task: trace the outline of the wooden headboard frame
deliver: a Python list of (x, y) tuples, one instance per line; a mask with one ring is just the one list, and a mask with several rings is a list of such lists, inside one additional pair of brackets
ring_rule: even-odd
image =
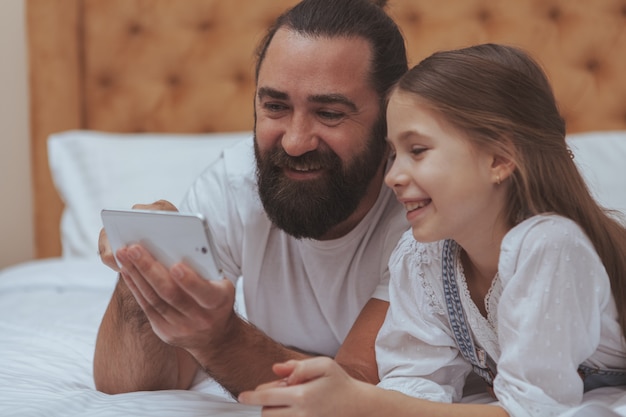
[[(295, 0), (27, 0), (27, 13), (30, 74), (32, 153), (34, 185), (36, 257), (60, 256), (59, 221), (63, 206), (52, 183), (47, 162), (46, 139), (51, 133), (72, 129), (89, 129), (120, 132), (209, 132), (247, 130), (252, 128), (253, 79), (254, 49), (268, 25)], [(389, 0), (388, 10), (403, 30), (412, 65), (436, 50), (455, 48), (477, 43), (498, 42), (520, 46), (531, 52), (546, 68), (570, 132), (598, 130), (626, 129), (626, 0), (438, 0)]]

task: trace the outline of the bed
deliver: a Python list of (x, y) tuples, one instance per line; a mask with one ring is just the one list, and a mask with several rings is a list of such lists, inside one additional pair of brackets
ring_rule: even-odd
[[(37, 259), (0, 270), (0, 416), (196, 416), (200, 415), (259, 416), (259, 409), (238, 405), (216, 384), (200, 378), (190, 391), (141, 392), (110, 396), (94, 390), (91, 367), (96, 332), (117, 276), (98, 262), (97, 236), (101, 226), (99, 211), (105, 207), (125, 207), (162, 198), (178, 202), (189, 184), (223, 148), (252, 137), (253, 51), (264, 30), (293, 0), (26, 0), (30, 70), (31, 140)], [(529, 50), (546, 68), (568, 126), (568, 139), (576, 160), (597, 199), (607, 207), (626, 214), (626, 9), (624, 0), (503, 0), (487, 2), (482, 0), (390, 0), (389, 10), (404, 32), (411, 64), (435, 51), (489, 41), (513, 44)], [(586, 395), (584, 405), (569, 415), (626, 415), (626, 387), (595, 390)]]

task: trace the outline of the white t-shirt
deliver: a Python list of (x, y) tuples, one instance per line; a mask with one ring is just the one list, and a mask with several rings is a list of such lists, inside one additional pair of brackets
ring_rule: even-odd
[[(626, 347), (617, 318), (617, 312), (607, 273), (592, 244), (577, 224), (558, 215), (539, 215), (526, 220), (512, 229), (503, 239), (496, 278), (485, 300), (488, 317), (483, 317), (469, 295), (460, 260), (455, 273), (466, 318), (474, 339), (497, 363), (498, 372), (494, 382), (494, 391), (501, 405), (513, 416), (547, 416), (558, 415), (582, 401), (583, 383), (576, 370), (580, 364), (601, 368), (626, 369)], [(401, 239), (391, 258), (390, 308), (376, 343), (381, 387), (400, 391), (412, 396), (446, 402), (459, 401), (465, 377), (472, 369), (458, 350), (448, 319), (442, 283), (442, 242), (423, 244), (416, 242), (409, 231)]]
[(374, 206), (354, 230), (339, 239), (324, 241), (305, 239), (298, 240), (286, 234), (271, 223), (265, 214), (257, 191), (253, 143), (251, 138), (225, 150), (222, 156), (196, 180), (180, 207), (181, 211), (199, 212), (206, 216), (226, 275), (232, 281), (243, 275), (243, 290), (246, 313), (250, 322), (280, 343), (313, 353), (334, 356), (364, 305), (372, 297), (388, 300), (388, 259), (400, 236), (408, 227), (403, 208), (397, 201), (391, 190), (384, 186)]

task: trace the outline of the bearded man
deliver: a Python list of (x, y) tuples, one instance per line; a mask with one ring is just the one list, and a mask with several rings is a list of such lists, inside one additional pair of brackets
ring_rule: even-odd
[[(162, 389), (188, 389), (204, 374), (213, 378), (234, 395), (276, 378), (271, 364), (314, 355), (332, 356), (353, 376), (372, 383), (378, 382), (373, 343), (388, 308), (388, 258), (403, 231), (408, 228), (403, 209), (383, 182), (388, 157), (384, 103), (387, 90), (408, 69), (403, 36), (381, 6), (366, 0), (305, 0), (280, 16), (257, 50), (254, 138), (225, 150), (221, 158), (198, 178), (180, 207), (181, 211), (202, 213), (207, 219), (226, 279), (209, 282), (181, 263), (169, 269), (157, 263), (145, 249), (135, 244), (116, 252), (121, 265), (120, 278), (99, 330), (94, 361), (95, 387), (107, 393)], [(234, 311), (235, 282), (242, 278), (246, 318)], [(104, 263), (115, 268), (115, 262), (104, 232), (99, 240)], [(161, 201), (149, 208), (175, 209)]]

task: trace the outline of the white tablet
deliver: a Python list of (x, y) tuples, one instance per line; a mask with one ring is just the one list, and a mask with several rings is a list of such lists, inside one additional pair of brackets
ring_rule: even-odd
[(184, 213), (169, 211), (127, 210), (102, 209), (101, 215), (103, 223), (109, 242), (114, 254), (120, 248), (135, 243), (139, 243), (155, 257), (160, 263), (169, 268), (174, 264), (181, 262), (192, 268), (204, 278), (216, 280), (222, 278), (222, 272), (211, 235), (205, 219), (202, 215), (194, 213)]

